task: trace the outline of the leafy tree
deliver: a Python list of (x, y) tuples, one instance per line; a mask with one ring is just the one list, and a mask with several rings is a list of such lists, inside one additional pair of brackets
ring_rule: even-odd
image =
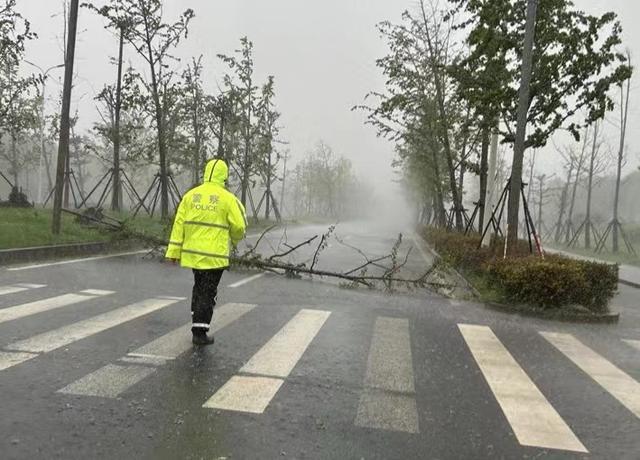
[(88, 3), (82, 5), (95, 11), (107, 20), (107, 29), (111, 29), (118, 35), (118, 54), (115, 62), (117, 69), (117, 77), (115, 86), (109, 95), (102, 93), (105, 96), (111, 97), (113, 112), (110, 137), (113, 147), (113, 183), (112, 202), (111, 207), (113, 211), (120, 211), (122, 202), (122, 191), (120, 173), (120, 163), (121, 135), (120, 128), (122, 105), (122, 88), (123, 68), (124, 46), (131, 20), (124, 9), (123, 0), (110, 0), (108, 3), (98, 8), (94, 4)]
[(17, 74), (17, 65), (7, 65), (4, 69), (0, 69), (0, 78), (7, 87), (7, 91), (15, 95), (8, 102), (3, 118), (3, 124), (0, 131), (0, 140), (6, 138), (4, 145), (0, 145), (0, 157), (8, 166), (8, 172), (13, 178), (13, 185), (19, 187), (19, 177), (24, 168), (35, 163), (37, 157), (29, 136), (35, 134), (38, 124), (38, 116), (37, 118), (39, 100), (36, 94), (30, 94), (31, 85), (24, 86), (19, 90), (14, 90), (12, 86), (16, 84), (20, 86), (24, 83)]
[(576, 159), (575, 155), (567, 155), (563, 156), (564, 162), (564, 168), (567, 173), (566, 179), (563, 184), (559, 198), (559, 207), (558, 216), (555, 228), (554, 242), (559, 243), (562, 235), (563, 226), (568, 200), (569, 191), (576, 168)]
[[(275, 147), (280, 129), (277, 123), (280, 117), (280, 113), (275, 108), (274, 101), (275, 93), (274, 89), (275, 81), (273, 76), (269, 76), (267, 83), (263, 87), (261, 93), (261, 98), (256, 109), (256, 113), (258, 121), (258, 136), (256, 144), (257, 155), (259, 159), (259, 170), (265, 189), (264, 197), (266, 206), (265, 211), (265, 218), (270, 220), (270, 213), (273, 207), (277, 207), (273, 193), (273, 185), (280, 158), (280, 154)], [(276, 211), (276, 215), (280, 214)]]
[(582, 234), (584, 234), (584, 247), (591, 250), (592, 239), (592, 235), (598, 236), (592, 220), (592, 214), (593, 190), (596, 183), (599, 182), (599, 175), (605, 171), (610, 165), (611, 157), (607, 153), (603, 147), (604, 143), (602, 136), (601, 121), (596, 121), (592, 127), (590, 140), (585, 132), (585, 141), (586, 147), (589, 151), (584, 154), (586, 186), (586, 206), (584, 219), (569, 242), (570, 247), (577, 244)]
[(565, 243), (568, 243), (571, 239), (575, 230), (573, 219), (577, 192), (579, 184), (583, 178), (585, 162), (587, 158), (588, 139), (589, 131), (587, 127), (584, 132), (582, 140), (582, 144), (579, 152), (571, 152), (576, 166), (575, 178), (572, 186), (571, 197), (569, 204), (567, 219), (565, 226)]
[(455, 174), (455, 161), (450, 134), (451, 116), (450, 110), (447, 106), (446, 81), (446, 74), (443, 69), (449, 64), (451, 24), (446, 17), (442, 18), (438, 11), (433, 7), (428, 15), (424, 0), (419, 1), (422, 18), (421, 39), (426, 46), (427, 63), (430, 68), (435, 93), (438, 117), (437, 130), (443, 149), (449, 175), (450, 186), (457, 229), (462, 231), (463, 225), (462, 212), (463, 208), (462, 201), (462, 191), (457, 188)]
[(193, 10), (188, 9), (183, 12), (177, 21), (171, 24), (163, 21), (163, 2), (159, 0), (122, 0), (121, 5), (127, 26), (123, 37), (136, 51), (148, 65), (149, 77), (145, 78), (142, 74), (136, 74), (139, 92), (132, 96), (130, 103), (137, 103), (145, 106), (150, 113), (157, 133), (161, 191), (160, 196), (161, 217), (166, 220), (169, 212), (168, 189), (168, 162), (170, 135), (169, 117), (174, 106), (177, 95), (174, 79), (175, 73), (169, 66), (169, 61), (175, 59), (170, 53), (188, 33), (188, 26), (194, 15)]
[(209, 129), (214, 137), (217, 144), (216, 152), (218, 158), (223, 158), (231, 165), (231, 159), (236, 148), (235, 133), (238, 131), (240, 123), (240, 117), (237, 110), (238, 98), (234, 91), (229, 91), (207, 99), (207, 106)]
[(77, 180), (77, 184), (79, 188), (80, 196), (84, 198), (85, 192), (85, 185), (89, 175), (88, 168), (91, 162), (91, 158), (88, 154), (89, 137), (83, 134), (79, 134), (76, 130), (77, 118), (77, 113), (71, 128), (69, 160), (70, 158), (70, 166), (76, 174)]
[(2, 72), (0, 76), (0, 129), (5, 126), (7, 116), (14, 102), (38, 82), (34, 76), (24, 78), (18, 77), (18, 67), (23, 59), (25, 50), (25, 43), (37, 37), (31, 29), (31, 25), (16, 9), (17, 0), (2, 0), (0, 4), (0, 68)]
[[(613, 12), (595, 16), (576, 10), (570, 0), (539, 0), (535, 25), (535, 40), (532, 57), (532, 70), (525, 125), (531, 128), (523, 143), (524, 148), (544, 146), (551, 135), (559, 129), (567, 129), (578, 140), (581, 128), (599, 119), (615, 106), (608, 89), (627, 78), (631, 71), (624, 56), (616, 50), (621, 42), (622, 29)], [(460, 93), (480, 115), (495, 116), (501, 120), (500, 129), (504, 142), (514, 143), (518, 107), (518, 88), (521, 76), (525, 27), (526, 0), (499, 0), (488, 2), (472, 0), (450, 0), (457, 12), (464, 11), (466, 19), (458, 26), (467, 32), (468, 54), (458, 61), (452, 71), (459, 85)], [(518, 195), (521, 182), (522, 152), (515, 152), (511, 187)], [(517, 237), (519, 207), (517, 199), (509, 211), (509, 239), (514, 241)], [(579, 112), (587, 113), (584, 121), (574, 116)]]
[[(437, 223), (445, 225), (445, 200), (450, 196), (453, 206), (457, 228), (463, 228), (462, 211), (462, 192), (459, 181), (464, 179), (464, 170), (469, 166), (470, 142), (475, 137), (473, 125), (469, 124), (469, 111), (466, 102), (456, 97), (450, 75), (444, 71), (450, 62), (450, 58), (455, 52), (451, 42), (452, 20), (446, 19), (437, 7), (431, 4), (429, 9), (422, 0), (418, 17), (405, 11), (402, 24), (393, 24), (387, 21), (379, 24), (379, 31), (389, 44), (390, 53), (376, 62), (388, 81), (385, 93), (370, 93), (367, 98), (375, 98), (376, 106), (357, 106), (368, 113), (368, 123), (376, 127), (379, 135), (398, 143), (399, 165), (404, 165), (405, 174), (412, 176), (409, 182), (419, 186), (423, 189), (418, 195), (427, 202), (432, 201)], [(456, 177), (456, 170), (461, 173)]]
[[(353, 192), (358, 188), (357, 180), (353, 174), (351, 162), (342, 156), (337, 156), (329, 146), (320, 141), (309, 155), (297, 165), (293, 173), (295, 204), (295, 210), (297, 215), (309, 215), (333, 218), (344, 216), (359, 196)], [(361, 200), (360, 205), (365, 204)]]
[(246, 206), (250, 180), (255, 168), (255, 156), (254, 145), (256, 130), (254, 115), (258, 89), (254, 81), (253, 44), (246, 36), (240, 39), (241, 45), (240, 49), (236, 50), (235, 55), (230, 56), (222, 54), (217, 56), (234, 72), (234, 75), (225, 75), (224, 84), (235, 103), (237, 128), (240, 133), (242, 154), (231, 156), (231, 152), (227, 152), (227, 156), (239, 172), (241, 185), (241, 202)]
[(219, 155), (227, 159), (239, 180), (241, 200), (245, 205), (253, 187), (261, 180), (266, 190), (264, 197), (256, 208), (252, 196), (250, 201), (255, 219), (265, 199), (267, 217), (276, 204), (272, 189), (274, 174), (279, 158), (275, 145), (279, 131), (277, 123), (280, 116), (274, 106), (274, 76), (269, 76), (266, 83), (260, 88), (256, 83), (254, 73), (253, 44), (246, 36), (240, 40), (241, 45), (232, 56), (221, 54), (217, 56), (234, 72), (224, 76), (225, 92), (213, 100), (210, 107), (215, 117), (211, 124), (211, 128), (217, 139)]
[(192, 181), (194, 185), (199, 183), (200, 176), (202, 172), (202, 166), (205, 162), (210, 141), (211, 134), (210, 127), (210, 119), (213, 113), (209, 112), (210, 97), (205, 92), (203, 88), (202, 75), (203, 68), (202, 63), (202, 55), (197, 59), (193, 59), (182, 74), (182, 97), (180, 104), (185, 130), (188, 140), (185, 160), (191, 171)]
[(32, 32), (30, 24), (16, 9), (16, 0), (3, 0), (0, 5), (0, 157), (8, 167), (8, 172), (13, 178), (13, 185), (19, 187), (19, 176), (23, 169), (34, 162), (35, 158), (33, 148), (28, 137), (36, 126), (37, 120), (37, 96), (34, 92), (40, 79), (34, 76), (22, 77), (19, 73), (19, 66), (23, 59), (25, 50), (25, 44), (37, 36)]
[[(93, 124), (91, 140), (86, 144), (87, 150), (94, 155), (110, 169), (114, 166), (113, 154), (115, 154), (114, 143), (116, 136), (120, 142), (119, 154), (121, 163), (134, 172), (155, 159), (157, 147), (157, 137), (149, 127), (148, 114), (138, 106), (131, 106), (124, 104), (129, 97), (124, 97), (121, 109), (121, 120), (116, 134), (115, 124), (116, 112), (116, 89), (114, 85), (105, 85), (95, 98), (99, 121)], [(123, 79), (126, 87), (130, 79), (137, 78), (130, 76), (130, 70), (126, 70)]]
[[(67, 5), (65, 2), (65, 60), (65, 71), (62, 95), (59, 129), (60, 133), (58, 145), (58, 152), (56, 170), (56, 179), (54, 193), (52, 223), (52, 233), (56, 235), (60, 233), (62, 217), (62, 206), (68, 207), (69, 187), (69, 147), (71, 123), (71, 118), (70, 114), (74, 75), (75, 53), (77, 34), (79, 0), (69, 0), (68, 18), (66, 14)], [(64, 190), (64, 204), (63, 201), (63, 188)]]
[(585, 162), (587, 157), (588, 136), (589, 132), (586, 128), (582, 137), (580, 147), (577, 151), (575, 145), (558, 148), (558, 153), (563, 160), (568, 174), (560, 196), (558, 220), (556, 226), (555, 241), (559, 243), (563, 232), (565, 243), (570, 241), (575, 230), (573, 220), (574, 210), (578, 187), (583, 178)]
[[(612, 249), (615, 254), (619, 251), (619, 237), (622, 232), (622, 228), (619, 219), (619, 208), (620, 192), (622, 173), (622, 167), (626, 160), (626, 135), (630, 103), (631, 83), (631, 75), (629, 75), (624, 82), (620, 82), (620, 103), (619, 107), (620, 113), (620, 138), (616, 166), (616, 179), (613, 206), (613, 220), (609, 225), (611, 229), (612, 241)], [(625, 242), (632, 253), (633, 249), (628, 241)], [(628, 53), (627, 57), (630, 63), (631, 58)], [(621, 236), (626, 240), (625, 234)]]

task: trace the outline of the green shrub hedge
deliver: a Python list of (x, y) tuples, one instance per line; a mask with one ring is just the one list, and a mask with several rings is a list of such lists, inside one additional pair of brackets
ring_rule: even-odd
[(546, 255), (544, 259), (530, 254), (527, 242), (520, 241), (516, 257), (503, 258), (504, 241), (498, 238), (487, 247), (479, 247), (480, 238), (426, 227), (423, 231), (423, 236), (440, 254), (444, 260), (460, 271), (482, 277), (504, 300), (512, 303), (533, 305), (540, 308), (549, 309), (580, 305), (594, 312), (603, 312), (607, 310), (609, 302), (617, 291), (618, 275), (618, 266), (614, 265), (574, 259), (557, 255)]

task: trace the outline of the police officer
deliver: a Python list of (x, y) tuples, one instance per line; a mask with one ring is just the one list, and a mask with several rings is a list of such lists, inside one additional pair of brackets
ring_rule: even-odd
[(191, 268), (194, 275), (194, 282), (191, 307), (193, 343), (197, 345), (207, 345), (215, 343), (213, 336), (208, 334), (216, 299), (218, 286), (224, 270), (229, 267), (230, 244), (235, 246), (244, 238), (247, 224), (244, 207), (236, 197), (224, 187), (228, 176), (228, 166), (223, 159), (209, 160), (206, 166), (202, 185), (194, 188), (185, 194), (177, 210), (168, 247), (165, 257), (186, 268)]

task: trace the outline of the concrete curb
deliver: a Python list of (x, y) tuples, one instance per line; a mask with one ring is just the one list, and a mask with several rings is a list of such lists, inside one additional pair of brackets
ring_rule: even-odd
[(495, 302), (482, 302), (486, 307), (493, 310), (529, 317), (556, 321), (577, 323), (608, 324), (613, 324), (618, 323), (620, 315), (618, 312), (598, 313), (587, 313), (569, 312), (560, 310), (556, 311), (552, 310), (532, 310), (522, 307), (516, 307)]
[(88, 256), (101, 254), (134, 248), (143, 246), (132, 241), (126, 241), (124, 242), (97, 242), (77, 243), (45, 246), (22, 248), (0, 250), (0, 265), (9, 265), (15, 263), (22, 263), (62, 258), (76, 256)]
[(618, 282), (621, 284), (629, 286), (635, 288), (640, 289), (640, 283), (635, 282), (627, 280), (621, 279), (619, 278)]

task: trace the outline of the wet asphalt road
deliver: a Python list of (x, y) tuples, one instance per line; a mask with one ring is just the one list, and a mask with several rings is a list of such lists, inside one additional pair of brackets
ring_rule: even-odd
[[(188, 344), (190, 272), (133, 255), (19, 270), (0, 270), (0, 458), (173, 458), (240, 459), (314, 458), (324, 459), (503, 458), (640, 458), (640, 290), (622, 286), (613, 306), (623, 313), (619, 325), (588, 325), (559, 323), (503, 314), (469, 302), (452, 301), (430, 292), (395, 294), (341, 288), (334, 282), (284, 279), (270, 274), (252, 280), (253, 273), (225, 273), (216, 314), (216, 345), (198, 350)], [(356, 223), (339, 225), (336, 231), (342, 241), (373, 256), (387, 254), (398, 234), (394, 227)], [(319, 267), (344, 270), (362, 264), (362, 256), (334, 240), (321, 255)], [(423, 271), (430, 255), (413, 248), (407, 260), (406, 277)], [(325, 226), (289, 228), (287, 241), (292, 245), (325, 230)], [(276, 231), (267, 238), (265, 249), (277, 247), (282, 235)], [(296, 253), (295, 262), (309, 261), (315, 248)], [(415, 243), (407, 237), (399, 252), (402, 258)]]

